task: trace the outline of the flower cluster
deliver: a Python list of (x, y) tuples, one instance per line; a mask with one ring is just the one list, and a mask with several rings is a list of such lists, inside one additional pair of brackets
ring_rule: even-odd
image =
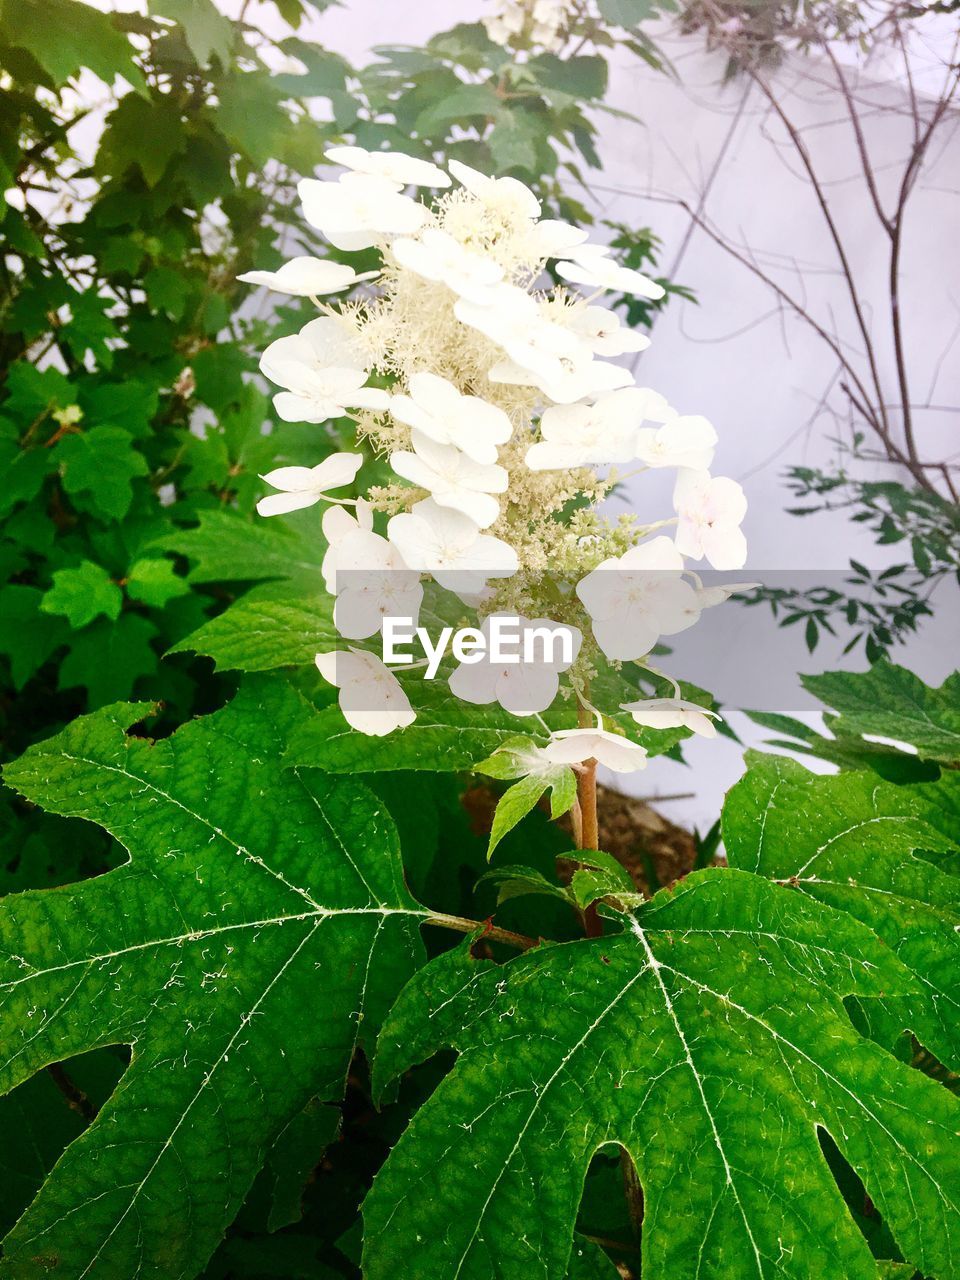
[[(617, 261), (576, 226), (544, 217), (534, 192), (514, 178), (492, 178), (454, 160), (447, 171), (410, 156), (337, 146), (327, 156), (344, 170), (336, 181), (304, 180), (299, 188), (306, 220), (341, 251), (380, 250), (380, 272), (356, 274), (349, 265), (298, 257), (274, 273), (253, 272), (242, 279), (314, 300), (320, 313), (295, 335), (274, 341), (263, 353), (260, 369), (279, 389), (274, 402), (282, 419), (312, 424), (347, 415), (372, 451), (387, 461), (395, 479), (354, 500), (335, 493), (354, 483), (364, 455), (336, 453), (313, 468), (283, 467), (263, 477), (275, 491), (257, 507), (265, 517), (323, 502), (327, 549), (323, 570), (338, 632), (349, 642), (379, 639), (385, 618), (419, 620), (427, 580), (478, 623), (478, 644), (493, 617), (510, 613), (523, 629), (555, 624), (575, 638), (566, 658), (508, 667), (481, 652), (465, 657), (448, 678), (451, 694), (469, 703), (498, 704), (516, 715), (540, 715), (562, 690), (596, 715), (597, 727), (563, 729), (546, 748), (549, 760), (601, 759), (615, 768), (642, 768), (644, 749), (608, 727), (589, 699), (591, 678), (631, 661), (655, 673), (647, 657), (660, 638), (687, 628), (730, 592), (704, 586), (684, 561), (705, 559), (717, 569), (742, 567), (747, 549), (739, 526), (747, 506), (739, 484), (709, 472), (718, 438), (707, 419), (679, 413), (612, 359), (648, 345), (596, 301), (606, 289), (658, 299), (662, 286)], [(405, 689), (379, 656), (360, 645), (317, 657), (320, 673), (339, 688), (340, 707), (356, 730), (380, 735), (407, 726), (416, 717)], [(612, 521), (599, 508), (624, 468), (677, 470), (673, 516), (648, 523), (631, 513)], [(712, 735), (712, 719), (677, 697), (623, 702), (617, 708), (640, 726), (681, 727)], [(369, 281), (362, 293), (336, 306), (324, 298)], [(424, 187), (440, 192), (428, 203), (416, 195)]]
[(482, 20), (490, 39), (501, 46), (525, 48), (534, 47), (555, 53), (561, 50), (565, 42), (568, 26), (577, 9), (574, 0), (497, 0), (495, 12), (485, 16)]

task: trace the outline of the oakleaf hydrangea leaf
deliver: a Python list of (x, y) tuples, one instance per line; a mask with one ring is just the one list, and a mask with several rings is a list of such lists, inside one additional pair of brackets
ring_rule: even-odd
[(802, 677), (804, 686), (841, 715), (830, 721), (830, 730), (840, 737), (869, 734), (912, 745), (922, 758), (950, 764), (960, 763), (960, 671), (951, 675), (938, 690), (930, 688), (918, 677), (904, 668), (880, 661), (864, 673), (834, 672)]
[(463, 947), (428, 965), (403, 992), (382, 1032), (375, 1075), (379, 1085), (445, 1046), (459, 1049), (458, 1061), (393, 1150), (366, 1201), (365, 1276), (370, 1280), (488, 1280), (493, 1272), (502, 1280), (558, 1280), (566, 1274), (575, 1218), (590, 1157), (604, 1144), (623, 1144), (636, 1164), (644, 1195), (643, 1280), (811, 1280), (876, 1280), (876, 1262), (847, 1211), (816, 1136), (824, 1128), (858, 1174), (909, 1262), (940, 1277), (955, 1276), (960, 1227), (956, 1170), (960, 1165), (960, 1102), (946, 1089), (859, 1035), (848, 1018), (842, 996), (876, 997), (909, 987), (913, 979), (860, 922), (745, 873), (716, 869), (696, 873), (640, 909), (622, 935), (535, 949), (503, 966), (477, 963)]
[(48, 1064), (102, 1045), (128, 1044), (134, 1052), (121, 1084), (86, 1132), (67, 1149), (36, 1199), (6, 1241), (7, 1275), (27, 1275), (34, 1259), (57, 1258), (58, 1275), (112, 1278), (193, 1276), (231, 1221), (272, 1143), (312, 1096), (338, 1101), (357, 1039), (368, 1041), (419, 954), (417, 925), (423, 914), (403, 885), (396, 833), (381, 804), (359, 785), (281, 768), (282, 738), (304, 709), (298, 695), (277, 682), (245, 688), (227, 709), (192, 722), (156, 744), (125, 731), (150, 709), (142, 704), (115, 706), (77, 721), (6, 768), (6, 782), (49, 811), (102, 823), (131, 851), (129, 863), (84, 883), (8, 897), (0, 914), (0, 1035), (7, 1046), (1, 1084), (7, 1090)]
[(816, 776), (792, 760), (750, 753), (748, 774), (729, 792), (723, 811), (723, 834), (730, 864), (790, 884), (815, 899), (846, 911), (872, 928), (915, 975), (920, 985), (916, 993), (886, 1002), (899, 1031), (907, 1027), (942, 1060), (960, 1069), (960, 880), (952, 871), (960, 837), (960, 776), (952, 773), (933, 785), (901, 786), (881, 782), (871, 773), (847, 772), (835, 777)]

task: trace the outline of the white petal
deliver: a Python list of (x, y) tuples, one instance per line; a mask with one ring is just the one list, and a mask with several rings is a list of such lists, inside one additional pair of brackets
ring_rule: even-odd
[(318, 494), (311, 492), (300, 492), (296, 493), (280, 493), (269, 495), (259, 500), (256, 508), (259, 515), (266, 517), (276, 515), (284, 514), (311, 506), (318, 502), (320, 498)]

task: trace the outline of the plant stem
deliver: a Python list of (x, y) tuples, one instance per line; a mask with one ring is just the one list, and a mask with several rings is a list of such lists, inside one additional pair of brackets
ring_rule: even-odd
[(522, 950), (530, 949), (538, 945), (540, 940), (495, 926), (489, 921), (478, 921), (462, 917), (436, 912), (426, 916), (424, 923), (467, 934), (482, 930), (482, 937)]
[[(577, 789), (580, 818), (577, 847), (582, 850), (598, 850), (599, 844), (597, 807), (596, 760), (591, 758), (583, 763), (577, 776)], [(584, 929), (587, 937), (598, 937), (602, 935), (603, 927), (596, 905), (592, 903), (583, 912)], [(592, 722), (590, 713), (585, 706), (579, 705), (578, 720), (581, 727), (588, 727)]]
[(620, 1165), (631, 1225), (635, 1241), (639, 1244), (641, 1238), (644, 1203), (642, 1187), (632, 1160), (626, 1149), (621, 1147), (620, 1154)]

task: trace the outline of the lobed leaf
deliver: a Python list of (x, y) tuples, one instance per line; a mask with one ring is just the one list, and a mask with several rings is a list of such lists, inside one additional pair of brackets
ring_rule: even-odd
[(473, 961), (463, 947), (429, 964), (404, 990), (381, 1033), (375, 1076), (378, 1086), (445, 1045), (459, 1049), (458, 1061), (393, 1150), (366, 1201), (365, 1277), (375, 1280), (402, 1274), (406, 1280), (558, 1279), (565, 1275), (588, 1161), (604, 1144), (622, 1144), (635, 1162), (644, 1193), (643, 1268), (644, 1280), (681, 1280), (722, 1275), (725, 1280), (876, 1280), (876, 1263), (847, 1211), (816, 1137), (825, 1129), (859, 1175), (909, 1261), (941, 1277), (955, 1276), (960, 1223), (955, 1174), (960, 1158), (960, 1103), (946, 1090), (856, 1033), (841, 997), (875, 998), (912, 987), (910, 975), (868, 929), (849, 917), (742, 872), (707, 870), (641, 908), (622, 935), (533, 950), (502, 967)]

